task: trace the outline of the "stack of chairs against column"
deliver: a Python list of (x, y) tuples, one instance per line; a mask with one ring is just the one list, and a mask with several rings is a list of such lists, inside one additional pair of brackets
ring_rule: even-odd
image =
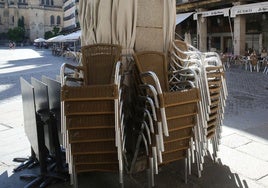
[(202, 171), (203, 169), (204, 157), (209, 154), (209, 142), (213, 143), (212, 144), (213, 152), (212, 150), (213, 159), (216, 160), (217, 156), (218, 147), (220, 140), (221, 127), (224, 116), (224, 112), (225, 102), (227, 98), (228, 94), (227, 90), (225, 77), (224, 72), (224, 68), (219, 55), (215, 52), (201, 52), (192, 46), (181, 40), (174, 40), (172, 48), (170, 51), (171, 67), (172, 70), (178, 70), (182, 71), (186, 69), (191, 69), (191, 71), (184, 71), (183, 76), (181, 73), (181, 78), (194, 81), (196, 87), (200, 89), (201, 101), (199, 107), (199, 120), (198, 120), (200, 135), (200, 143), (199, 143), (201, 150), (198, 151), (200, 155), (201, 164), (200, 167)]
[(71, 182), (77, 188), (79, 184), (77, 174), (84, 172), (89, 172), (96, 171), (105, 172), (114, 171), (119, 173), (119, 183), (123, 186), (123, 163), (124, 141), (124, 120), (122, 108), (123, 104), (122, 95), (121, 54), (122, 49), (120, 45), (108, 44), (95, 44), (82, 47), (82, 66), (73, 66), (69, 64), (63, 64), (61, 71), (61, 80), (62, 86), (61, 90), (62, 108), (62, 125), (61, 129), (64, 136), (63, 145), (66, 149), (66, 157), (69, 167), (69, 172), (71, 175)]
[(200, 100), (199, 89), (197, 89), (191, 81), (182, 81), (178, 80), (172, 81), (169, 80), (170, 77), (175, 77), (180, 72), (174, 71), (170, 72), (167, 57), (164, 53), (153, 51), (145, 51), (143, 52), (138, 52), (134, 54), (135, 63), (141, 80), (140, 88), (140, 92), (147, 100), (147, 106), (145, 107), (150, 113), (150, 120), (153, 120), (153, 127), (149, 126), (151, 133), (151, 144), (147, 146), (151, 150), (153, 161), (149, 164), (151, 175), (152, 185), (154, 185), (154, 174), (158, 174), (158, 170), (159, 166), (164, 165), (183, 159), (185, 160), (185, 180), (187, 183), (187, 177), (190, 172), (191, 166), (191, 161), (190, 157), (193, 156), (194, 139), (198, 138), (197, 135), (196, 128), (197, 122), (198, 104)]

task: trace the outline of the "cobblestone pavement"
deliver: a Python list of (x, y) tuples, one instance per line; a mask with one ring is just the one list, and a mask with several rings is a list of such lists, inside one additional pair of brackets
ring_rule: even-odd
[[(225, 110), (225, 116), (219, 155), (219, 162), (215, 163), (208, 157), (205, 164), (203, 173), (201, 178), (197, 178), (194, 168), (193, 174), (189, 176), (188, 184), (183, 184), (183, 162), (178, 162), (164, 167), (160, 169), (160, 173), (156, 177), (156, 184), (158, 188), (167, 187), (200, 187), (239, 188), (244, 187), (261, 188), (268, 187), (268, 79), (268, 75), (255, 72), (246, 71), (237, 65), (233, 65), (226, 72), (227, 83), (229, 94)], [(44, 75), (54, 78), (59, 74), (59, 70), (62, 63), (67, 62), (74, 63), (72, 60), (59, 57), (52, 56), (51, 51), (45, 49), (19, 48), (12, 50), (0, 47), (0, 188), (20, 188), (28, 183), (18, 178), (21, 173), (38, 172), (38, 169), (26, 170), (14, 174), (11, 170), (19, 164), (11, 161), (15, 157), (25, 157), (30, 155), (30, 146), (24, 132), (19, 77), (22, 77), (29, 81), (32, 76), (39, 79)], [(118, 175), (109, 173), (88, 173), (79, 176), (80, 187), (117, 187)], [(146, 172), (127, 176), (126, 174), (125, 183), (126, 187), (146, 187)], [(68, 183), (49, 186), (66, 188), (71, 187)]]

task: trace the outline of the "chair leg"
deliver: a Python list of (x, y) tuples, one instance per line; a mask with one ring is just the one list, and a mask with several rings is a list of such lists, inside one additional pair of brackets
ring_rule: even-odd
[(123, 188), (124, 186), (124, 181), (123, 178), (124, 180), (123, 175), (123, 170), (119, 170), (119, 179), (120, 187)]
[(188, 157), (186, 157), (185, 160), (185, 172), (184, 170), (185, 174), (185, 183), (186, 185), (188, 181), (187, 177), (188, 179)]
[(158, 164), (157, 153), (157, 149), (154, 145), (154, 147), (152, 147), (152, 151), (154, 162), (154, 170), (155, 174), (158, 174)]
[(266, 74), (267, 74), (268, 69), (267, 65), (264, 69), (263, 73)]
[(213, 153), (213, 159), (215, 163), (217, 160), (217, 149), (215, 137), (214, 137), (210, 140), (212, 141)]
[(73, 186), (74, 188), (78, 188), (78, 178), (76, 173), (74, 171), (73, 174), (71, 176), (73, 184)]
[(193, 157), (194, 159), (194, 154), (192, 150), (192, 153), (190, 149), (188, 149), (187, 152), (187, 157), (188, 165), (187, 163), (188, 167), (188, 174), (186, 175), (191, 175), (191, 161), (192, 163), (191, 159)]
[(130, 170), (130, 174), (133, 173), (135, 166), (136, 161), (138, 156), (138, 153), (140, 148), (140, 144), (142, 140), (142, 136), (141, 133), (143, 132), (140, 132), (140, 133), (137, 140), (136, 145), (136, 146), (133, 158), (131, 164)]
[(199, 155), (197, 151), (195, 151), (196, 162), (197, 168), (198, 177), (200, 178), (201, 176), (201, 170), (200, 165), (201, 167), (200, 157), (200, 153)]
[(155, 186), (154, 177), (154, 161), (153, 157), (151, 157), (149, 158), (149, 162), (148, 177), (148, 187), (150, 188)]

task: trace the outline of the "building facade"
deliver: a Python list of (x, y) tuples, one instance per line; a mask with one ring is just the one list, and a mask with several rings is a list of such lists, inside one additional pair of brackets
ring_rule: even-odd
[(177, 13), (180, 14), (190, 13), (190, 16), (177, 25), (176, 32), (183, 37), (185, 33), (191, 33), (191, 43), (202, 51), (214, 50), (219, 52), (230, 53), (237, 55), (244, 55), (248, 51), (254, 50), (259, 54), (263, 48), (268, 49), (268, 1), (258, 0), (259, 1), (242, 0), (238, 1), (220, 0), (197, 1), (189, 0), (177, 0)]
[(63, 19), (63, 0), (0, 0), (0, 33), (7, 33), (9, 29), (14, 28), (18, 26), (18, 20), (20, 19), (24, 21), (24, 25), (26, 32), (26, 36), (31, 42), (35, 39), (40, 37), (43, 38), (46, 31), (52, 31), (55, 26), (62, 29), (64, 24)]
[(63, 23), (63, 28), (62, 30), (67, 33), (77, 29), (81, 27), (80, 26), (78, 18), (78, 14), (79, 0), (64, 0), (63, 3), (63, 9), (64, 15), (63, 19), (64, 25)]

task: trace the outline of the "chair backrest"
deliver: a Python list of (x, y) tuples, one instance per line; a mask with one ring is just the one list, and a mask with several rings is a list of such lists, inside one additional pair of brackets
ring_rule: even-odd
[[(134, 54), (134, 56), (135, 62), (140, 73), (150, 71), (154, 72), (157, 76), (159, 80), (161, 87), (162, 91), (168, 91), (168, 80), (167, 61), (166, 56), (165, 54), (161, 52), (151, 51), (145, 51), (143, 52), (139, 52)], [(155, 86), (155, 84), (153, 80), (151, 78), (147, 77), (146, 77), (144, 81), (147, 83), (152, 85)]]
[(96, 85), (109, 84), (113, 82), (114, 71), (116, 63), (120, 60), (121, 56), (122, 47), (120, 45), (112, 44), (94, 44), (92, 45), (83, 46), (82, 49), (82, 64), (84, 71), (84, 84), (87, 85)]
[[(187, 51), (189, 50), (186, 42), (185, 42), (181, 40), (174, 40), (174, 42), (175, 46), (181, 50), (182, 51)], [(182, 59), (187, 59), (187, 55), (181, 52), (177, 51), (175, 51), (176, 55)], [(179, 62), (182, 64), (183, 66), (183, 62)]]

